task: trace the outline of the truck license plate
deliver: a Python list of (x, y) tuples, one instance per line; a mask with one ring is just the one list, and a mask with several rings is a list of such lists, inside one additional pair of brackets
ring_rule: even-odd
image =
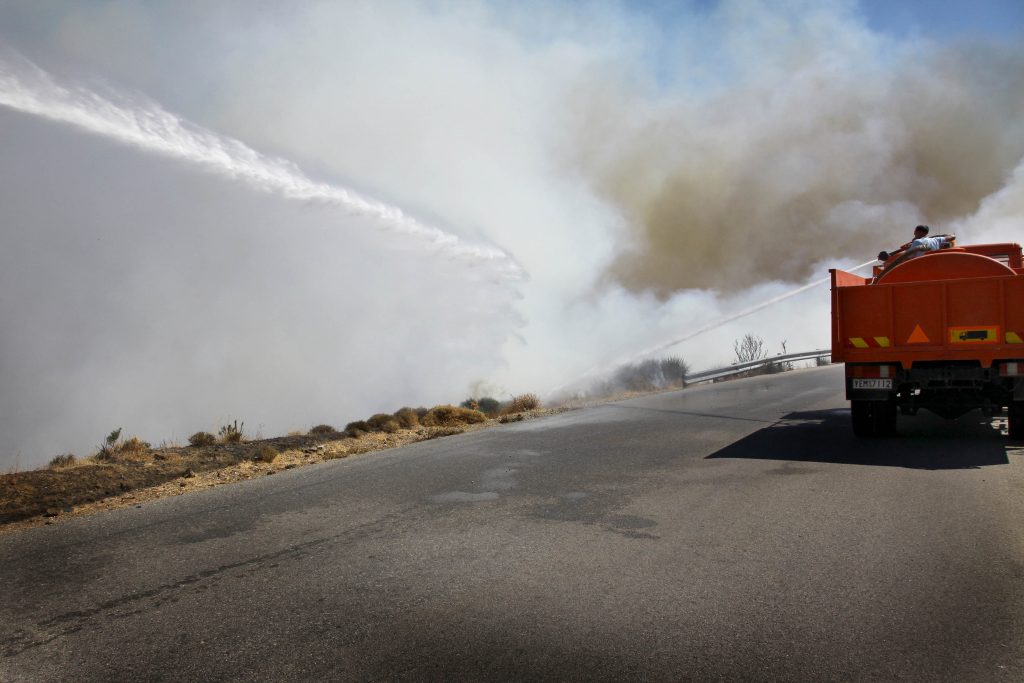
[(852, 388), (857, 389), (886, 390), (891, 390), (893, 381), (891, 378), (887, 379), (858, 379), (856, 378), (852, 380), (853, 383)]

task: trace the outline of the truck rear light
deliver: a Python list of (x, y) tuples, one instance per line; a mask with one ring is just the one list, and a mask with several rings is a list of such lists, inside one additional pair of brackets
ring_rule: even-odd
[(1024, 375), (1024, 362), (1008, 362), (1000, 364), (1000, 375), (1014, 377)]
[(847, 372), (847, 376), (853, 378), (891, 378), (895, 377), (899, 366), (886, 364), (882, 365), (848, 365), (846, 366)]

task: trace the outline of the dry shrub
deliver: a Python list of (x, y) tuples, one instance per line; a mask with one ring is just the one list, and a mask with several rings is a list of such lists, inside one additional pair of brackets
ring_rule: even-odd
[(118, 427), (107, 436), (92, 458), (98, 461), (106, 461), (112, 459), (115, 455), (117, 451), (117, 445), (123, 428)]
[(420, 420), (422, 425), (430, 427), (439, 427), (479, 423), (486, 421), (486, 416), (479, 411), (448, 405), (441, 405), (430, 409)]
[(117, 446), (115, 450), (120, 455), (142, 455), (150, 448), (150, 444), (141, 440), (137, 436), (133, 436)]
[(408, 407), (403, 407), (394, 413), (394, 417), (402, 428), (411, 429), (419, 426), (420, 422), (418, 413), (415, 409)]
[(518, 414), (507, 414), (500, 417), (499, 420), (500, 423), (504, 424), (521, 421), (524, 419), (522, 413)]
[(336, 433), (336, 431), (333, 426), (325, 424), (321, 424), (315, 426), (310, 429), (308, 433), (309, 435), (318, 436), (330, 435)]
[(77, 459), (75, 455), (70, 453), (56, 456), (48, 463), (47, 467), (51, 469), (56, 468), (66, 467), (74, 465)]
[(379, 413), (372, 416), (366, 421), (372, 431), (391, 433), (398, 431), (401, 428), (399, 423), (392, 414)]
[(521, 413), (539, 408), (541, 404), (538, 398), (535, 394), (530, 393), (516, 396), (512, 399), (505, 411), (507, 413)]
[(271, 463), (278, 457), (278, 452), (274, 447), (265, 444), (260, 446), (255, 459), (261, 462), (267, 463)]
[(223, 443), (238, 443), (244, 440), (244, 422), (240, 423), (236, 420), (233, 423), (222, 426), (218, 433)]
[(123, 456), (137, 456), (145, 454), (152, 445), (135, 436), (123, 441), (119, 440), (122, 429), (118, 428), (110, 433), (92, 458), (97, 461), (111, 461)]
[(357, 438), (368, 432), (372, 431), (366, 421), (358, 420), (347, 424), (344, 431), (346, 435), (353, 438)]
[(422, 421), (423, 417), (429, 412), (428, 408), (421, 406), (415, 409), (415, 411), (419, 420)]
[(203, 431), (199, 431), (188, 438), (189, 445), (193, 447), (202, 447), (211, 446), (216, 443), (216, 438), (213, 434)]

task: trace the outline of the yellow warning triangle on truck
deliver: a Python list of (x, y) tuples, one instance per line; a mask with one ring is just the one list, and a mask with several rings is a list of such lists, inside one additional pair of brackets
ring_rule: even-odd
[(911, 334), (908, 338), (906, 343), (911, 344), (930, 343), (930, 340), (924, 332), (919, 324), (917, 324)]

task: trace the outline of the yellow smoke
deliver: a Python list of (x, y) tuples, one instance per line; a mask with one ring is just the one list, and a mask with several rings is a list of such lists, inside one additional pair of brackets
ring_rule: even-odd
[(568, 155), (599, 194), (621, 213), (628, 237), (605, 275), (633, 291), (649, 291), (663, 299), (680, 290), (705, 287), (730, 292), (773, 280), (804, 282), (825, 259), (863, 258), (909, 239), (913, 225), (926, 221), (938, 229), (976, 213), (984, 199), (1004, 189), (1024, 155), (1024, 133), (1018, 112), (1024, 111), (1024, 54), (1020, 49), (977, 45), (916, 46), (875, 58), (885, 47), (867, 34), (838, 50), (827, 34), (819, 41), (804, 37), (801, 50), (762, 69), (745, 72), (732, 87), (702, 92), (666, 89), (654, 94), (607, 79), (585, 83), (571, 95), (577, 133)]

